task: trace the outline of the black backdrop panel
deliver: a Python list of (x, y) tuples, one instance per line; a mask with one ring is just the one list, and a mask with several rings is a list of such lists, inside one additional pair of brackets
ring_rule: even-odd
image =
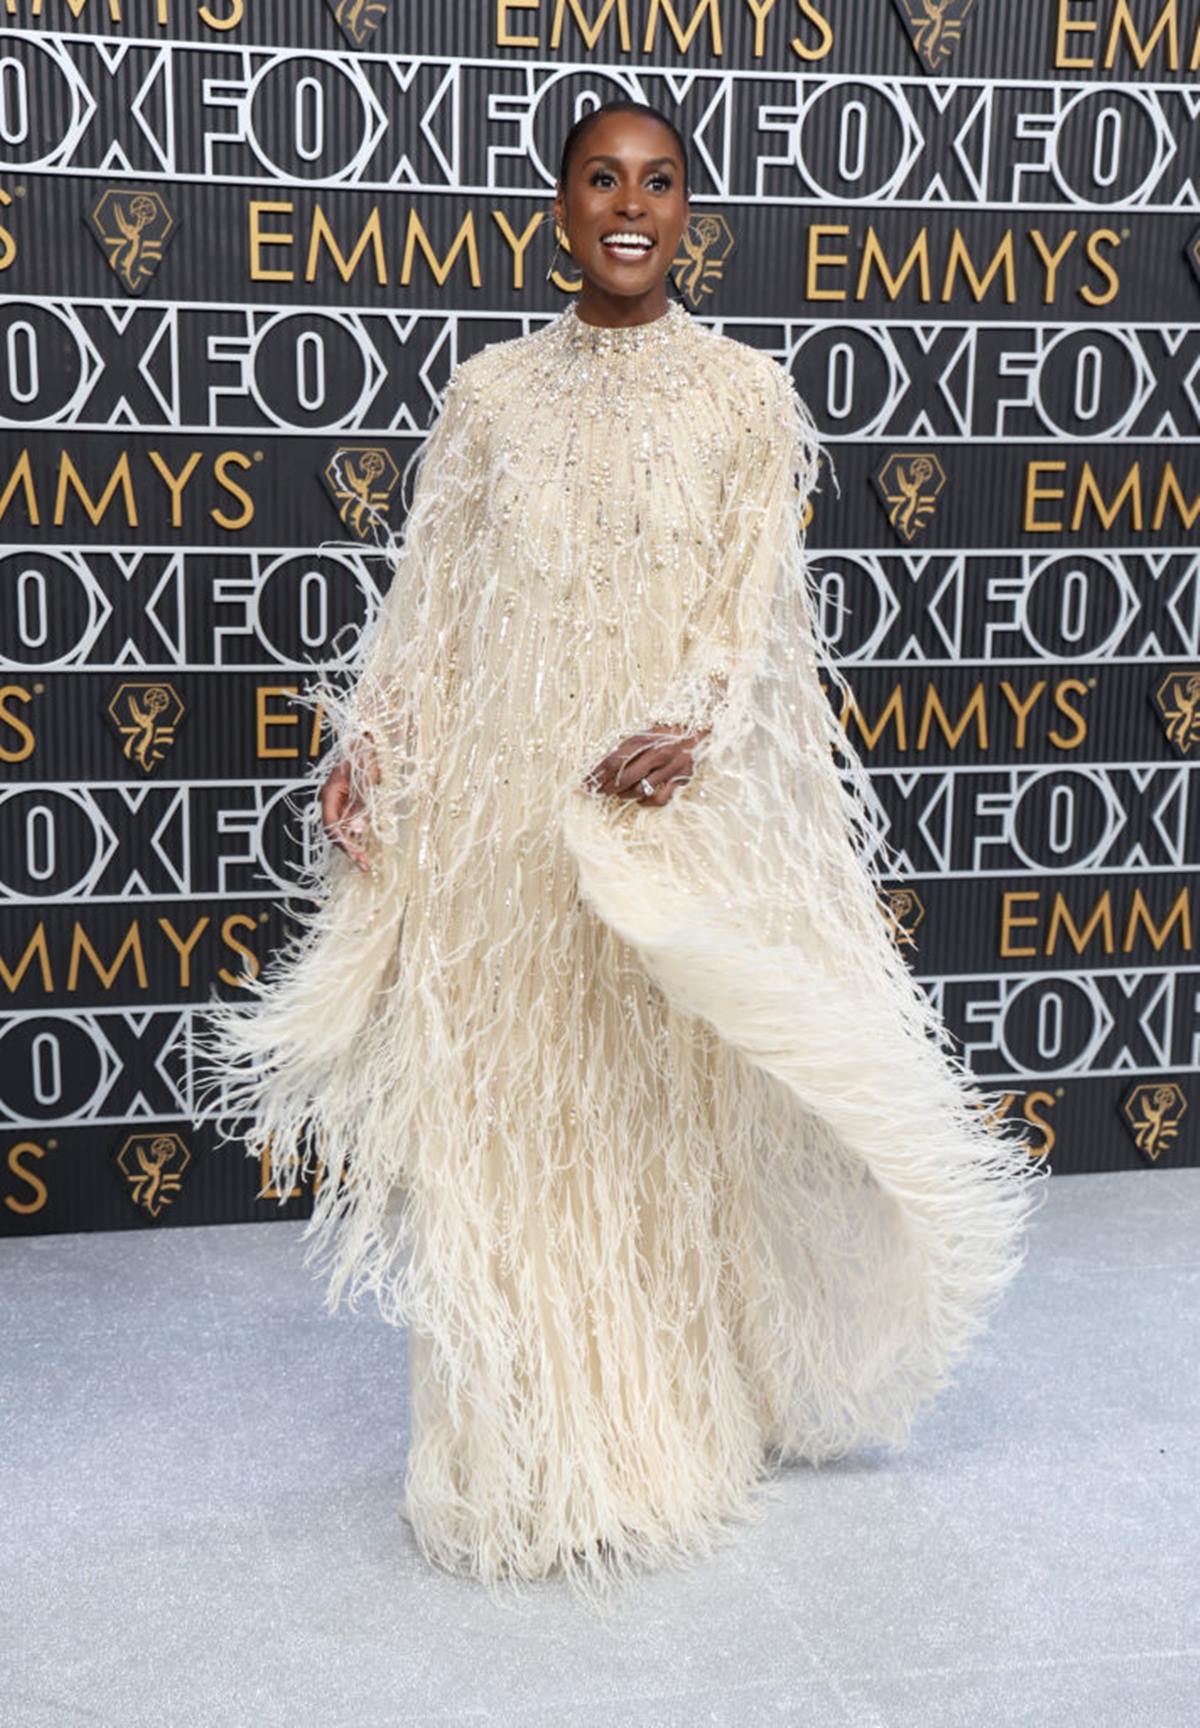
[(317, 670), (352, 672), (358, 633), (382, 594), (383, 562), (339, 512), (338, 476), (357, 450), (380, 452), (384, 509), (403, 523), (404, 477), (457, 360), (554, 316), (573, 289), (570, 270), (547, 282), (557, 142), (578, 112), (626, 93), (667, 110), (690, 139), (694, 219), (677, 277), (694, 314), (777, 357), (815, 412), (830, 456), (809, 530), (823, 626), (845, 659), (853, 699), (840, 715), (873, 775), (889, 837), (907, 869), (880, 912), (1002, 1111), (1027, 1120), (1058, 1173), (1196, 1162), (1200, 1135), (1200, 145), (1195, 117), (1200, 11), (1155, 0), (1030, 0), (949, 0), (781, 0), (751, 9), (743, 0), (77, 0), (6, 0), (0, 93), (0, 1229), (12, 1234), (304, 1215), (312, 1193), (257, 1197), (262, 1173), (197, 1121), (191, 1050), (197, 1008), (263, 962), (289, 927), (289, 885), (309, 854), (320, 725), (305, 697)]

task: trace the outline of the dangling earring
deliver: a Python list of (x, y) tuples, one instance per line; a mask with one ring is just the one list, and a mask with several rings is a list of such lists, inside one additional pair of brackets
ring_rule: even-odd
[(554, 219), (555, 245), (554, 252), (547, 270), (545, 280), (550, 280), (557, 266), (560, 247), (558, 221)]

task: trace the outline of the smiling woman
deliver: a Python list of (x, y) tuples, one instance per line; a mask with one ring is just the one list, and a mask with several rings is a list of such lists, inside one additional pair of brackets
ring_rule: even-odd
[[(665, 268), (674, 260), (689, 219), (685, 146), (671, 127), (673, 149), (663, 153), (663, 135), (669, 125), (653, 111), (639, 111), (638, 106), (607, 105), (580, 118), (566, 137), (554, 207), (558, 232), (568, 232), (572, 257), (584, 276), (576, 313), (584, 322), (611, 327), (640, 323), (661, 315), (666, 306)], [(586, 138), (586, 156), (580, 144)]]
[(409, 1325), (412, 1413), (406, 1512), (425, 1555), (495, 1586), (561, 1573), (591, 1602), (638, 1568), (686, 1562), (762, 1511), (780, 1462), (829, 1459), (869, 1440), (900, 1444), (1017, 1267), (1035, 1163), (1025, 1142), (982, 1112), (939, 1021), (892, 940), (878, 889), (884, 858), (870, 784), (821, 687), (845, 684), (816, 633), (802, 528), (819, 461), (813, 424), (786, 371), (770, 357), (704, 326), (667, 297), (666, 274), (688, 217), (686, 153), (670, 122), (636, 105), (593, 111), (567, 135), (554, 210), (584, 282), (576, 302), (537, 329), (460, 362), (424, 451), (392, 585), (352, 693), (328, 698), (337, 731), (322, 807), (337, 852), (317, 875), (308, 923), (254, 990), (258, 1005), (224, 1012), (226, 1106), (283, 1197), (320, 1161), (309, 1256), (330, 1271), (328, 1305), (371, 1291), (387, 1320)]

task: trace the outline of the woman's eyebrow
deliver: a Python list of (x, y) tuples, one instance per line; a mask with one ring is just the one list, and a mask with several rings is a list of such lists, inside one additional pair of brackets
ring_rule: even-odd
[[(620, 158), (609, 154), (595, 154), (584, 159), (584, 166), (593, 161), (599, 161), (619, 164)], [(666, 163), (674, 166), (677, 165), (675, 157), (668, 155), (664, 155), (652, 159), (648, 159), (644, 166), (649, 167), (659, 164)]]

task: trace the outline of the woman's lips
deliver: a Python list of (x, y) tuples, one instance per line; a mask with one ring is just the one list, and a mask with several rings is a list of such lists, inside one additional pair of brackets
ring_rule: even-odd
[(654, 241), (647, 245), (626, 245), (623, 249), (615, 244), (601, 240), (600, 244), (608, 255), (620, 262), (636, 262), (648, 256), (655, 248)]

